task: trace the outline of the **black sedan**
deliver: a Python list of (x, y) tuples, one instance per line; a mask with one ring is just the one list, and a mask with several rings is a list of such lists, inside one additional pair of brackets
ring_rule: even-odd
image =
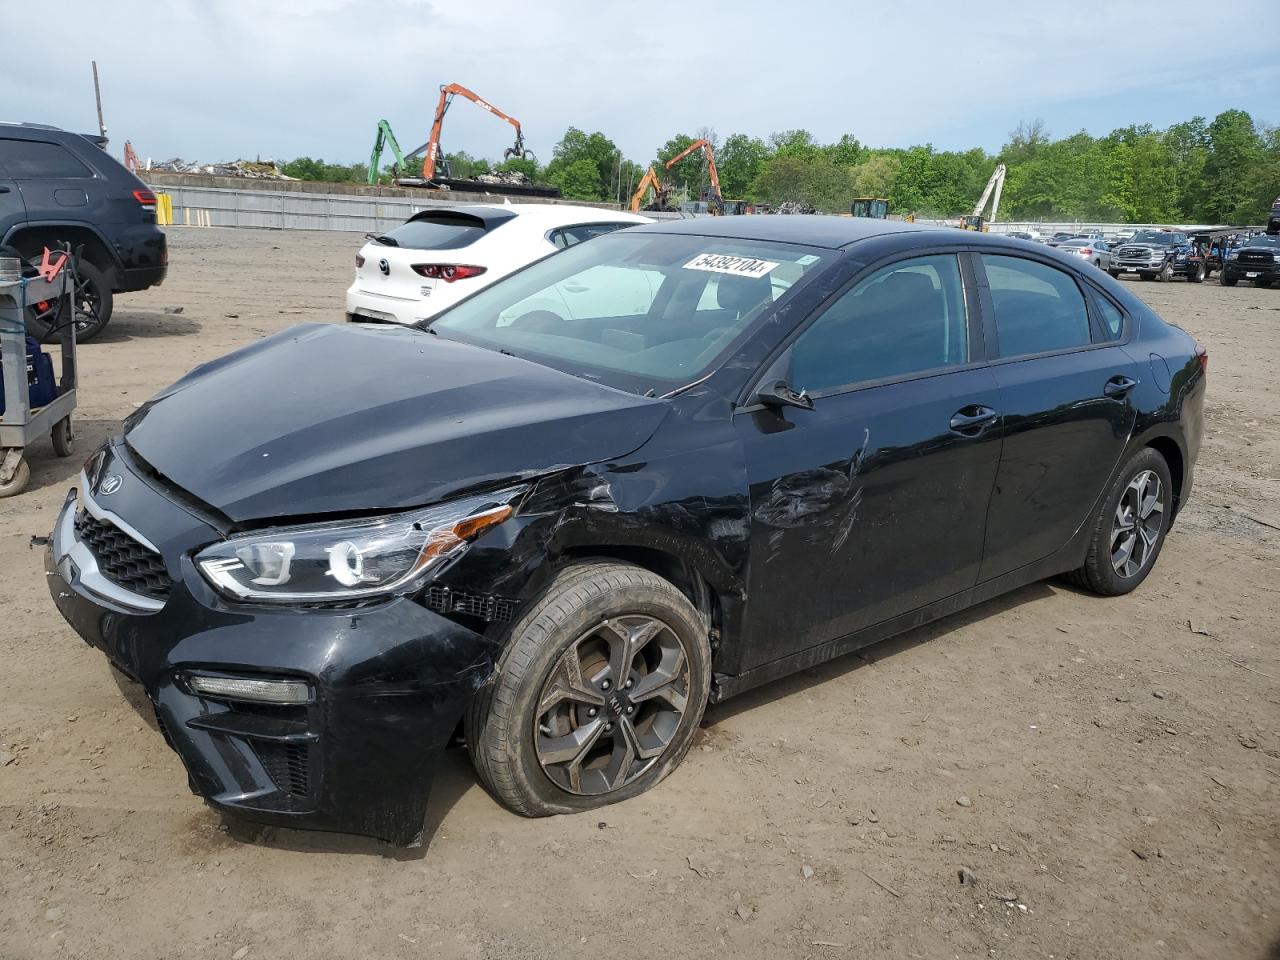
[(53, 602), (79, 634), (142, 684), (195, 789), (217, 808), (264, 822), (362, 833), (405, 844), (419, 836), (437, 754), (461, 732), (483, 784), (512, 811), (531, 816), (587, 810), (649, 790), (681, 762), (707, 705), (1042, 578), (1063, 574), (1098, 595), (1123, 595), (1144, 581), (1189, 493), (1200, 439), (1207, 356), (1196, 342), (1094, 267), (1018, 240), (862, 219), (756, 216), (638, 226), (567, 249), (477, 293), (420, 329), (318, 324), (298, 326), (199, 368), (140, 408), (89, 464), (61, 510), (47, 559)]

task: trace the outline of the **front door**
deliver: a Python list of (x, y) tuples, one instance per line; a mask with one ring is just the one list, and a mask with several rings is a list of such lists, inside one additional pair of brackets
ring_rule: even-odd
[(748, 669), (845, 635), (972, 587), (978, 575), (987, 507), (1000, 454), (998, 389), (988, 368), (973, 361), (968, 304), (957, 256), (952, 254), (907, 259), (880, 269), (837, 297), (789, 346), (789, 385), (813, 398), (813, 409), (746, 407), (734, 418), (746, 453), (752, 515), (751, 548), (747, 598), (749, 630), (743, 667)]
[[(979, 258), (986, 274), (979, 273), (984, 305), (995, 322), (988, 325), (988, 349), (1004, 415), (1003, 450), (987, 523), (987, 542), (980, 580), (986, 581), (1048, 556), (1062, 547), (1088, 518), (1126, 446), (1137, 416), (1128, 396), (1140, 374), (1132, 358), (1116, 342), (1123, 335), (1123, 319), (1116, 308), (1098, 294), (1092, 322), (1085, 292), (1069, 272), (1035, 259), (984, 254)], [(1108, 309), (1108, 317), (1099, 316), (1097, 305)]]

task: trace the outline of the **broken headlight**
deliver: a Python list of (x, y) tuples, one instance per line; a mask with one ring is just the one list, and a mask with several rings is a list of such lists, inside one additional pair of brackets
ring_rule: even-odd
[(431, 570), (463, 551), (466, 545), (513, 514), (512, 503), (525, 488), (512, 488), (492, 494), (477, 496), (391, 516), (282, 528), (234, 537), (206, 548), (195, 557), (197, 568), (217, 590), (232, 599), (273, 602), (321, 602), (363, 598), (390, 593), (420, 581)]

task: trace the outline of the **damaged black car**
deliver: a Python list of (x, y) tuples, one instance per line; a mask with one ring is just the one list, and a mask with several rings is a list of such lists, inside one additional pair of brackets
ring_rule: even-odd
[(1099, 595), (1126, 594), (1147, 577), (1189, 492), (1200, 439), (1207, 353), (1109, 277), (1049, 250), (991, 235), (852, 218), (755, 216), (658, 223), (591, 240), (527, 267), (415, 329), (317, 323), (296, 327), (200, 367), (141, 407), (87, 465), (60, 513), (46, 559), (52, 597), (69, 624), (143, 687), (196, 792), (221, 811), (268, 823), (366, 834), (404, 845), (420, 837), (433, 771), (445, 746), (461, 738), (485, 787), (512, 812), (534, 816), (589, 810), (651, 789), (684, 757), (707, 705), (1039, 579), (1061, 574)]

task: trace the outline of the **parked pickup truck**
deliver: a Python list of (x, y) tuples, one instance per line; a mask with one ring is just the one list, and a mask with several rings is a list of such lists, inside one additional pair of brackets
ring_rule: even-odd
[(1171, 280), (1175, 275), (1199, 276), (1200, 267), (1190, 262), (1192, 245), (1187, 234), (1180, 231), (1164, 231), (1147, 230), (1136, 232), (1131, 239), (1113, 250), (1109, 272), (1113, 278), (1125, 273), (1136, 273), (1144, 280), (1157, 279), (1163, 281)]

